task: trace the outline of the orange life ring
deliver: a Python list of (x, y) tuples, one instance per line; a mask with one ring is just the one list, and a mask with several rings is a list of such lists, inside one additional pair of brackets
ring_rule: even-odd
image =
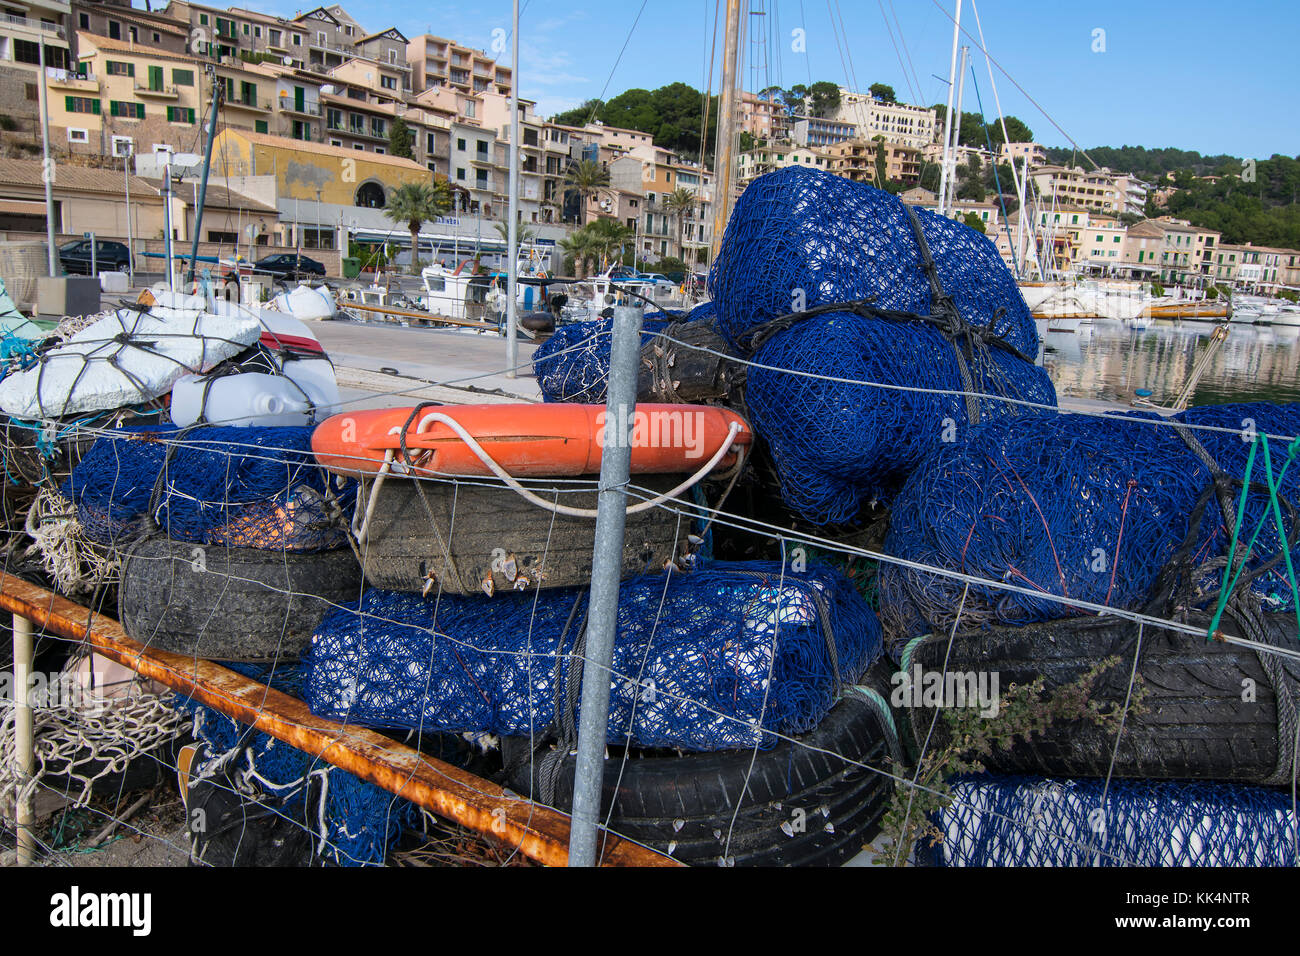
[[(605, 405), (547, 404), (431, 406), (424, 411), (446, 414), (460, 424), (495, 462), (513, 477), (557, 477), (599, 473), (604, 440)], [(317, 459), (328, 471), (349, 475), (378, 473), (387, 458), (402, 462), (400, 432), (406, 427), (406, 447), (416, 471), (427, 475), (488, 476), (492, 472), (452, 429), (438, 421), (421, 430), (422, 413), (408, 426), (413, 408), (360, 410), (334, 416), (321, 423), (312, 434), (312, 448)], [(733, 449), (721, 458), (716, 468), (730, 467), (753, 440), (753, 431), (738, 414), (708, 405), (638, 404), (629, 428), (632, 436), (631, 473), (689, 473), (698, 470), (722, 449), (734, 423), (739, 429), (731, 443)]]

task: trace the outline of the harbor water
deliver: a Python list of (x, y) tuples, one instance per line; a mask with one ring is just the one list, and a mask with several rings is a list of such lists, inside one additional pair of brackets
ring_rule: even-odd
[[(1211, 344), (1212, 322), (1158, 321), (1146, 330), (1134, 330), (1121, 320), (1102, 319), (1083, 324), (1076, 333), (1046, 331), (1046, 322), (1038, 322), (1042, 340), (1039, 361), (1047, 370), (1061, 398), (1081, 398), (1129, 403), (1138, 389), (1149, 389), (1154, 404), (1171, 403), (1186, 384), (1193, 367)], [(1220, 346), (1194, 392), (1193, 405), (1249, 401), (1300, 402), (1300, 327), (1232, 324), (1226, 341)]]

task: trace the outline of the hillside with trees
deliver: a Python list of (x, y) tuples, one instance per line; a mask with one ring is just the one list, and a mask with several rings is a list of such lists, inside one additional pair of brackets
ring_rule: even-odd
[[(1267, 160), (1244, 159), (1224, 154), (1206, 156), (1196, 151), (1167, 148), (1125, 147), (1097, 147), (1086, 150), (1091, 160), (1116, 172), (1133, 174), (1152, 184), (1153, 190), (1145, 211), (1148, 216), (1169, 215), (1221, 232), (1223, 243), (1242, 243), (1300, 249), (1300, 159), (1276, 154)], [(1082, 154), (1070, 148), (1047, 148), (1048, 161), (1092, 168)], [(1162, 206), (1155, 203), (1154, 192), (1173, 188)]]
[[(1150, 148), (1126, 145), (1119, 147), (1100, 146), (1087, 149), (1086, 153), (1098, 166), (1107, 167), (1113, 171), (1133, 174), (1149, 182), (1153, 182), (1166, 174), (1184, 170), (1195, 176), (1222, 174), (1226, 172), (1239, 173), (1242, 168), (1241, 159), (1227, 155), (1205, 156), (1196, 151), (1171, 148)], [(1081, 152), (1071, 147), (1046, 147), (1046, 153), (1049, 163), (1092, 168)]]
[[(607, 101), (591, 100), (576, 108), (553, 116), (552, 121), (562, 125), (581, 126), (590, 121), (597, 120), (607, 125), (651, 134), (658, 145), (692, 159), (699, 155), (702, 122), (703, 93), (686, 83), (678, 82), (654, 90), (630, 89)], [(713, 95), (710, 99), (708, 128), (710, 132), (704, 153), (709, 157), (712, 153), (712, 140), (717, 121), (718, 97)]]
[(1162, 209), (1157, 209), (1153, 201), (1148, 203), (1147, 215), (1166, 213), (1222, 233), (1222, 241), (1300, 249), (1300, 159), (1275, 155), (1245, 168), (1236, 160), (1235, 170), (1216, 175), (1212, 178), (1197, 178), (1188, 170), (1180, 170), (1157, 181), (1157, 185), (1177, 187)]

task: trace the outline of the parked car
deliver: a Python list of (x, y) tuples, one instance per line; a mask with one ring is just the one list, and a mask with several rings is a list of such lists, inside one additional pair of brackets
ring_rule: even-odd
[(326, 273), (323, 264), (306, 256), (299, 254), (284, 253), (269, 256), (254, 263), (252, 270), (255, 274), (263, 274), (286, 280), (313, 277), (324, 277)]
[[(93, 265), (100, 271), (126, 271), (130, 269), (131, 258), (127, 246), (121, 242), (105, 240), (94, 240), (94, 248)], [(81, 274), (90, 275), (92, 270), (92, 241), (87, 238), (70, 242), (59, 248), (59, 258), (64, 272), (70, 274)]]

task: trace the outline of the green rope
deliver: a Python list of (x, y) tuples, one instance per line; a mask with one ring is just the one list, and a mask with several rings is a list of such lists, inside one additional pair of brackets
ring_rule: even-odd
[[(1279, 473), (1274, 477), (1270, 450), (1267, 435), (1260, 435), (1251, 445), (1242, 482), (1242, 488), (1218, 602), (1207, 632), (1207, 639), (1212, 639), (1231, 596), (1270, 514), (1274, 517), (1282, 548), (1298, 623), (1300, 623), (1300, 588), (1294, 571), (1278, 498), (1278, 488), (1290, 466), (1300, 451), (1300, 438), (1292, 442), (1288, 449), (1287, 459)], [(1270, 497), (1268, 513), (1260, 519), (1248, 541), (1240, 564), (1233, 571), (1233, 562), (1245, 517), (1245, 508), (1257, 451), (1262, 445), (1264, 456), (1264, 465)]]

